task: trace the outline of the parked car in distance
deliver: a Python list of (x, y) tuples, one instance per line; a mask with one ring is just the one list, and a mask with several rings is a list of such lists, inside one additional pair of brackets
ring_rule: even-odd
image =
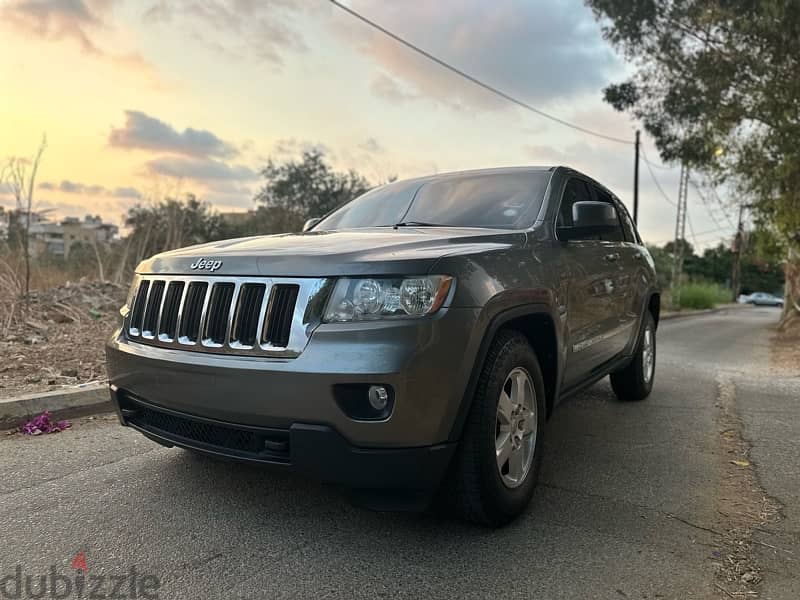
[(762, 292), (756, 292), (748, 296), (746, 302), (754, 305), (765, 306), (777, 306), (782, 307), (784, 304), (784, 299), (776, 295)]
[(374, 189), (309, 225), (303, 233), (253, 237), (212, 243), (158, 254), (138, 265), (120, 327), (106, 345), (110, 390), (120, 421), (158, 443), (225, 458), (290, 470), (342, 486), (355, 501), (376, 509), (423, 509), (433, 502), (469, 520), (492, 526), (503, 525), (523, 511), (532, 496), (540, 466), (547, 421), (558, 402), (608, 375), (619, 399), (634, 402), (648, 397), (654, 382), (660, 301), (653, 261), (623, 204), (611, 191), (587, 176), (566, 167), (524, 167), (450, 173), (391, 183)]

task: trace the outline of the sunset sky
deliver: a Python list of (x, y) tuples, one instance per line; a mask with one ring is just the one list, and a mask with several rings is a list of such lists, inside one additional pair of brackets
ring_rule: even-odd
[[(37, 209), (52, 208), (54, 216), (96, 214), (119, 224), (128, 207), (170, 194), (192, 192), (222, 211), (249, 209), (266, 159), (290, 159), (311, 146), (324, 148), (335, 168), (355, 168), (374, 181), (476, 167), (530, 164), (568, 164), (598, 178), (631, 206), (633, 147), (586, 136), (516, 107), (416, 55), (323, 0), (0, 0), (0, 157), (32, 155), (44, 133), (48, 137), (35, 198)], [(349, 6), (460, 68), (541, 109), (588, 128), (630, 140), (637, 125), (602, 102), (602, 87), (625, 76), (626, 66), (604, 40), (590, 10), (578, 0), (556, 2), (467, 0), (409, 1), (350, 0)], [(675, 210), (660, 194), (642, 163), (640, 228), (647, 241), (662, 243), (673, 236)], [(701, 247), (733, 232), (717, 204), (714, 221), (696, 194), (690, 194), (690, 222)], [(678, 169), (656, 170), (655, 174), (671, 200), (677, 197)], [(659, 161), (651, 141), (645, 137), (645, 149), (651, 161)], [(13, 198), (0, 188), (0, 205), (13, 206)]]

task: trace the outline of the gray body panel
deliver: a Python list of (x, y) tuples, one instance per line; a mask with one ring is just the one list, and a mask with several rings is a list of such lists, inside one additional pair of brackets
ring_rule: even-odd
[[(191, 265), (201, 258), (222, 262), (212, 277), (316, 277), (437, 274), (453, 276), (455, 284), (444, 307), (429, 318), (390, 321), (320, 324), (311, 331), (305, 348), (295, 358), (219, 355), (148, 346), (128, 339), (122, 329), (107, 343), (110, 384), (164, 408), (230, 423), (286, 428), (300, 422), (330, 426), (356, 448), (411, 448), (457, 441), (483, 354), (492, 335), (506, 320), (533, 313), (551, 320), (555, 334), (554, 399), (608, 372), (609, 365), (619, 366), (634, 349), (642, 317), (656, 289), (653, 261), (639, 242), (558, 241), (555, 231), (555, 217), (566, 181), (571, 177), (589, 178), (563, 167), (555, 168), (538, 219), (525, 230), (429, 227), (376, 228), (257, 237), (207, 244), (157, 255), (138, 266), (139, 274), (192, 275)], [(340, 383), (389, 383), (396, 392), (394, 410), (388, 420), (376, 422), (355, 421), (344, 414), (333, 397), (332, 385)]]

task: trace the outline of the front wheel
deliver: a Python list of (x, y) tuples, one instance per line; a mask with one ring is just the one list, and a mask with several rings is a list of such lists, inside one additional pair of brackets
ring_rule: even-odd
[(633, 358), (630, 364), (624, 368), (611, 374), (610, 379), (612, 388), (619, 399), (625, 401), (637, 401), (645, 399), (651, 392), (655, 373), (656, 355), (656, 329), (655, 322), (650, 312), (646, 311), (644, 320)]
[(515, 331), (501, 331), (493, 342), (485, 360), (462, 438), (444, 490), (446, 506), (453, 509), (464, 519), (489, 526), (500, 526), (509, 522), (525, 509), (533, 494), (541, 460), (546, 405), (543, 379), (536, 355), (525, 337)]

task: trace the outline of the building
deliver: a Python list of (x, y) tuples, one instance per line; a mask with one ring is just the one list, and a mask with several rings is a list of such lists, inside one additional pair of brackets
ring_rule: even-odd
[[(117, 226), (109, 223), (104, 223), (99, 216), (86, 215), (83, 220), (76, 217), (67, 217), (59, 222), (47, 220), (46, 212), (30, 212), (29, 241), (29, 252), (32, 257), (47, 254), (65, 259), (69, 257), (70, 251), (76, 244), (93, 244), (109, 242), (118, 236), (119, 230)], [(6, 211), (5, 237), (9, 237), (7, 233), (25, 218), (25, 213), (18, 211)]]

